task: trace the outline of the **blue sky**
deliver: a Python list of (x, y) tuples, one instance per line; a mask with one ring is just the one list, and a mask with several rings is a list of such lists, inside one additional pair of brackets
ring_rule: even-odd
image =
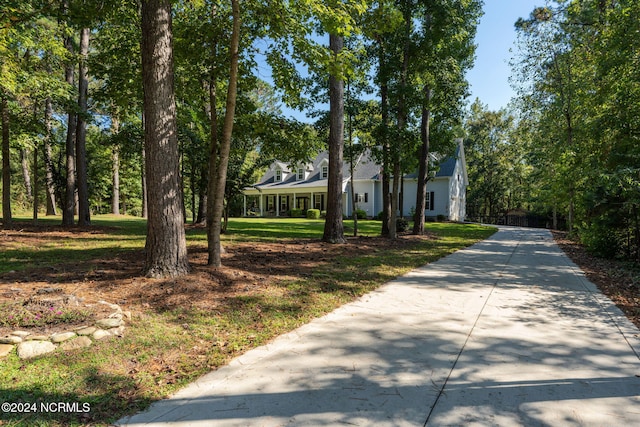
[(544, 0), (484, 0), (484, 14), (479, 25), (476, 37), (477, 50), (474, 68), (468, 72), (467, 77), (470, 84), (471, 95), (470, 102), (478, 98), (492, 110), (497, 110), (508, 105), (509, 100), (515, 95), (509, 84), (509, 78), (511, 71), (509, 64), (512, 55), (509, 50), (513, 48), (516, 37), (514, 23), (521, 17), (526, 18), (536, 6), (544, 6)]

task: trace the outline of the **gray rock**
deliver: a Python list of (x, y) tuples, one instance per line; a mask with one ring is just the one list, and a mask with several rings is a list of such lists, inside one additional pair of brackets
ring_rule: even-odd
[(8, 336), (0, 337), (0, 344), (17, 344), (22, 342), (23, 340), (22, 338), (17, 336), (10, 335)]
[(27, 337), (26, 336), (25, 341), (49, 341), (50, 339), (50, 337), (46, 335), (31, 335)]
[(116, 328), (112, 328), (108, 330), (109, 333), (115, 336), (123, 336), (124, 334), (125, 327), (124, 326), (120, 326)]
[(103, 304), (114, 310), (120, 311), (122, 309), (116, 304), (112, 304), (107, 302), (103, 300), (98, 301), (99, 304)]
[(77, 335), (79, 335), (84, 336), (93, 334), (97, 329), (97, 328), (92, 326), (90, 327), (86, 327), (79, 329), (75, 331)]
[(27, 336), (31, 335), (31, 332), (25, 331), (16, 330), (11, 333), (11, 335), (16, 336), (22, 337), (23, 338)]
[(52, 352), (57, 348), (52, 342), (48, 341), (28, 341), (18, 344), (17, 349), (18, 357), (21, 359), (28, 359), (42, 355)]
[(90, 338), (86, 336), (80, 336), (75, 338), (74, 338), (64, 342), (60, 345), (60, 348), (66, 351), (71, 350), (88, 347), (93, 343)]
[(6, 357), (14, 349), (14, 345), (8, 344), (0, 344), (0, 358)]
[(51, 341), (54, 343), (60, 343), (68, 340), (76, 336), (77, 335), (73, 332), (63, 332), (59, 333), (56, 333), (51, 335)]
[(103, 339), (107, 337), (112, 337), (113, 335), (106, 331), (102, 329), (97, 329), (92, 335), (93, 339), (98, 340), (99, 340)]
[(116, 328), (120, 326), (124, 323), (122, 319), (114, 318), (109, 318), (105, 319), (101, 319), (96, 322), (96, 326), (101, 327), (99, 328), (107, 329)]

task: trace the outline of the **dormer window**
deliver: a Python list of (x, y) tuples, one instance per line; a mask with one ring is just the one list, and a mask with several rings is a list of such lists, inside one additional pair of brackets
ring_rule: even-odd
[(277, 182), (281, 182), (282, 180), (282, 170), (280, 169), (276, 169), (275, 174), (275, 181)]
[(325, 179), (328, 178), (328, 165), (323, 165), (321, 168), (321, 179)]
[(300, 181), (304, 180), (305, 178), (305, 171), (303, 167), (301, 167), (297, 169), (297, 180)]

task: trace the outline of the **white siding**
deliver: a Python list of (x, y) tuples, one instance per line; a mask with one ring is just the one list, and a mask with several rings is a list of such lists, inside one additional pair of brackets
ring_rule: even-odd
[[(357, 202), (357, 208), (365, 211), (368, 217), (372, 217), (377, 214), (376, 207), (378, 201), (376, 200), (378, 196), (376, 192), (375, 182), (369, 180), (365, 181), (356, 180), (354, 183), (354, 189), (356, 194), (362, 195), (362, 202)], [(352, 206), (350, 190), (350, 185), (347, 185), (349, 194), (347, 202), (348, 204), (347, 214), (351, 217), (352, 212), (351, 208)], [(364, 202), (366, 193), (366, 202)]]
[[(439, 215), (445, 215), (445, 217), (449, 218), (449, 199), (448, 194), (449, 178), (437, 178), (428, 182), (427, 187), (427, 193), (434, 192), (434, 210), (426, 210), (424, 214), (428, 217), (435, 217)], [(416, 203), (417, 181), (406, 179), (404, 183), (403, 214), (406, 216), (410, 216), (415, 210)]]
[(449, 188), (450, 196), (450, 210), (449, 219), (453, 221), (464, 221), (466, 214), (466, 189), (463, 177), (463, 172), (459, 162), (458, 162), (454, 171), (454, 175), (451, 180)]

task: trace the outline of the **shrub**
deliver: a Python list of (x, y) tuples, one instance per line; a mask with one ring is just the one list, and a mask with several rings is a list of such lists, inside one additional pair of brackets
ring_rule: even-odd
[(291, 209), (289, 213), (290, 217), (294, 218), (305, 217), (305, 213), (303, 209), (297, 209), (293, 208), (295, 209)]
[(441, 214), (437, 215), (437, 221), (439, 222), (443, 222), (447, 219), (445, 215)]
[(404, 232), (408, 230), (409, 228), (409, 222), (404, 218), (397, 218), (396, 221), (396, 231), (399, 232)]
[(321, 212), (317, 209), (308, 209), (306, 215), (307, 218), (310, 219), (320, 219)]
[(361, 209), (357, 209), (355, 212), (358, 219), (366, 219), (367, 217), (367, 212)]
[(595, 223), (580, 231), (580, 239), (590, 253), (603, 258), (615, 258), (618, 254), (621, 248), (620, 242), (621, 240), (616, 232), (605, 224)]

